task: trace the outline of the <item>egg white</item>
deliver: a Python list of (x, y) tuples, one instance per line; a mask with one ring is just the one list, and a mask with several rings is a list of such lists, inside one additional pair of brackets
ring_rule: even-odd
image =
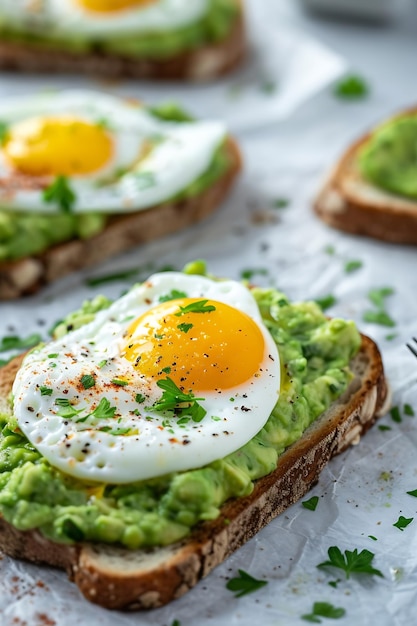
[[(76, 201), (72, 209), (74, 213), (97, 211), (104, 213), (128, 213), (148, 208), (164, 202), (186, 188), (208, 169), (217, 148), (225, 138), (226, 128), (222, 122), (202, 121), (179, 123), (160, 120), (149, 113), (145, 108), (113, 96), (91, 91), (63, 91), (33, 97), (5, 100), (0, 103), (0, 120), (9, 125), (31, 117), (70, 115), (95, 123), (105, 120), (107, 133), (112, 137), (114, 153), (109, 163), (96, 172), (87, 176), (68, 177), (70, 185), (76, 195)], [(10, 191), (2, 192), (0, 187), (0, 207), (11, 211), (53, 213), (60, 212), (59, 206), (44, 201), (42, 191), (37, 189), (19, 189), (11, 196)], [(158, 140), (149, 156), (135, 164), (145, 143), (157, 136)], [(13, 171), (0, 150), (0, 177), (7, 177)], [(112, 180), (111, 176), (121, 169), (125, 169), (127, 173)]]
[[(14, 410), (19, 426), (31, 442), (50, 463), (64, 472), (80, 479), (118, 484), (129, 483), (162, 475), (167, 473), (200, 467), (234, 452), (250, 440), (265, 424), (278, 399), (280, 383), (280, 365), (277, 347), (263, 323), (256, 303), (250, 292), (242, 284), (232, 281), (217, 282), (204, 277), (172, 272), (152, 275), (145, 284), (136, 287), (106, 310), (98, 313), (93, 322), (28, 354), (13, 384)], [(226, 303), (251, 317), (261, 330), (265, 341), (265, 352), (259, 376), (254, 376), (243, 385), (222, 391), (194, 392), (207, 414), (201, 422), (179, 425), (174, 417), (166, 422), (167, 416), (148, 408), (161, 397), (161, 390), (151, 381), (141, 378), (131, 363), (121, 356), (124, 334), (131, 321), (159, 303), (159, 298), (175, 289), (183, 291), (191, 298), (204, 298)], [(75, 404), (81, 418), (90, 413), (104, 396), (116, 410), (115, 417), (108, 419), (91, 418), (77, 423), (78, 416), (72, 419), (65, 419), (57, 414), (56, 400), (65, 398)], [(93, 373), (97, 383), (89, 389), (81, 389), (78, 383), (83, 375)], [(126, 428), (137, 429), (137, 434), (112, 434), (98, 430), (109, 425), (114, 429)], [(126, 378), (134, 381), (123, 388), (109, 384), (114, 379)], [(137, 393), (145, 395), (147, 400), (138, 404)], [(41, 395), (42, 387), (52, 389), (49, 395)]]
[(210, 4), (210, 0), (157, 0), (151, 4), (147, 5), (128, 8), (122, 11), (106, 13), (87, 11), (74, 0), (3, 0), (0, 4), (0, 16), (11, 23), (16, 27), (20, 26), (32, 31), (41, 33), (46, 32), (55, 36), (63, 35), (77, 37), (85, 35), (103, 38), (120, 35), (139, 34), (158, 32), (170, 32), (197, 22), (202, 19), (207, 12)]

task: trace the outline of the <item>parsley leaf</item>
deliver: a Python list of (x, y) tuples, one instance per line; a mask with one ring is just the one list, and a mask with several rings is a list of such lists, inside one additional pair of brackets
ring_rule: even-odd
[(287, 198), (280, 197), (282, 198), (277, 198), (273, 201), (273, 205), (272, 206), (277, 209), (281, 209), (286, 208), (289, 206), (290, 202)]
[(320, 306), (323, 311), (331, 307), (335, 304), (336, 304), (337, 300), (334, 295), (328, 294), (330, 295), (325, 296), (322, 298), (316, 299), (315, 302)]
[(40, 386), (40, 389), (39, 387), (42, 396), (51, 396), (53, 392), (52, 388), (49, 388), (45, 386)]
[(415, 414), (413, 407), (409, 404), (404, 404), (404, 406), (403, 410), (405, 415), (413, 417)]
[(344, 571), (348, 580), (352, 573), (361, 573), (383, 577), (383, 574), (378, 570), (372, 567), (372, 562), (375, 555), (371, 552), (365, 549), (358, 553), (357, 548), (352, 551), (346, 550), (344, 556), (338, 547), (334, 546), (328, 549), (329, 560), (321, 563), (317, 566), (318, 568), (333, 567), (340, 569)]
[(351, 273), (358, 270), (359, 269), (363, 266), (363, 262), (359, 260), (351, 260), (347, 262), (346, 263), (344, 268), (346, 273)]
[(164, 303), (172, 300), (185, 298), (187, 297), (187, 293), (177, 290), (174, 289), (170, 291), (170, 292), (159, 297), (159, 301), (160, 303)]
[(235, 597), (238, 598), (248, 594), (256, 591), (264, 586), (268, 584), (268, 582), (263, 580), (258, 580), (253, 577), (243, 570), (238, 569), (239, 577), (233, 578), (226, 583), (226, 588), (231, 591), (235, 593)]
[(396, 523), (392, 525), (397, 528), (401, 531), (402, 531), (409, 525), (413, 522), (414, 518), (405, 518), (404, 516), (400, 516)]
[(83, 375), (81, 378), (81, 384), (83, 385), (84, 389), (88, 389), (95, 386), (96, 382), (94, 376), (87, 374), (88, 375)]
[(190, 323), (190, 324), (183, 323), (177, 326), (177, 328), (182, 332), (186, 333), (193, 328), (193, 324)]
[(302, 619), (314, 623), (322, 623), (321, 617), (332, 619), (338, 619), (343, 617), (346, 613), (345, 609), (341, 607), (335, 607), (331, 604), (326, 602), (315, 602), (313, 605), (313, 609), (311, 613), (307, 614), (301, 616)]
[(387, 312), (383, 311), (366, 311), (363, 315), (363, 319), (365, 322), (377, 324), (389, 327), (394, 327), (396, 324), (394, 320), (389, 316)]
[(122, 379), (115, 378), (111, 380), (111, 384), (112, 383), (115, 385), (123, 387), (128, 385), (129, 383), (130, 382)]
[(184, 307), (179, 307), (181, 310), (174, 315), (178, 317), (190, 313), (208, 313), (216, 310), (216, 307), (213, 305), (207, 305), (208, 300), (200, 300), (202, 301), (193, 302), (188, 305)]
[(0, 352), (4, 352), (13, 349), (25, 349), (33, 347), (41, 342), (43, 340), (39, 334), (33, 334), (25, 338), (21, 338), (17, 336), (7, 336), (3, 337), (0, 343)]
[(172, 625), (170, 626), (181, 626), (181, 622), (180, 624), (179, 620), (175, 619), (172, 623)]
[(129, 433), (131, 429), (130, 427), (124, 427), (114, 428), (114, 429), (109, 426), (105, 426), (99, 429), (101, 432), (105, 432), (109, 434), (117, 436), (121, 435), (125, 435)]
[(143, 394), (139, 393), (137, 393), (135, 397), (135, 401), (140, 404), (144, 402), (146, 398), (145, 397)]
[(416, 490), (410, 491), (407, 492), (408, 495), (415, 497), (417, 497), (417, 488)]
[(378, 428), (380, 431), (388, 431), (392, 430), (390, 426), (386, 425), (379, 425)]
[(173, 412), (176, 416), (180, 418), (188, 416), (195, 422), (200, 422), (205, 416), (207, 412), (198, 402), (205, 398), (196, 398), (192, 392), (188, 394), (179, 389), (175, 383), (171, 378), (167, 377), (166, 379), (157, 381), (158, 387), (164, 390), (160, 399), (150, 408), (158, 412)]
[(373, 289), (369, 291), (368, 295), (369, 299), (376, 307), (380, 309), (384, 307), (386, 298), (394, 293), (394, 289), (390, 287), (382, 287), (384, 288)]
[(400, 423), (402, 420), (400, 413), (399, 407), (397, 406), (395, 406), (391, 408), (390, 413), (392, 420), (397, 423)]
[(108, 398), (102, 398), (98, 406), (94, 410), (91, 414), (94, 417), (98, 419), (103, 419), (110, 418), (114, 417), (116, 411), (116, 407), (111, 407)]
[(9, 126), (7, 122), (3, 121), (0, 120), (0, 146), (4, 145), (8, 135), (8, 130)]
[(54, 203), (58, 205), (64, 213), (71, 213), (76, 199), (76, 195), (70, 186), (66, 177), (64, 176), (57, 176), (51, 184), (43, 190), (43, 200), (47, 203)]
[(68, 398), (59, 398), (55, 400), (55, 403), (59, 408), (56, 414), (65, 419), (70, 419), (80, 414), (84, 409), (76, 410)]
[(312, 511), (316, 511), (317, 505), (319, 501), (319, 497), (318, 496), (314, 496), (308, 500), (302, 502), (302, 506), (307, 509)]
[(339, 98), (351, 100), (354, 99), (360, 99), (366, 97), (369, 93), (369, 88), (364, 79), (357, 75), (351, 74), (346, 76), (334, 86), (334, 95)]
[(242, 280), (250, 280), (253, 276), (258, 275), (262, 275), (266, 276), (268, 274), (268, 270), (265, 268), (254, 268), (252, 269), (248, 269), (242, 270), (240, 275)]

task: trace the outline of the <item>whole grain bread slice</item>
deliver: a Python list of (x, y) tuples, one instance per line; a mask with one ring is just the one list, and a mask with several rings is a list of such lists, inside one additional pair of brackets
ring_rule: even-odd
[(7, 40), (0, 41), (0, 69), (8, 71), (17, 71), (33, 73), (78, 73), (111, 78), (125, 78), (163, 80), (182, 80), (196, 82), (213, 80), (234, 70), (244, 60), (247, 50), (247, 40), (245, 26), (244, 8), (241, 0), (235, 0), (238, 11), (233, 27), (226, 38), (216, 43), (203, 45), (168, 58), (156, 59), (124, 56), (93, 50), (87, 53), (76, 53), (64, 50), (52, 49), (34, 44)]
[[(303, 436), (280, 457), (277, 470), (255, 482), (254, 491), (248, 497), (229, 500), (222, 508), (218, 519), (200, 524), (188, 538), (176, 544), (151, 550), (128, 551), (122, 548), (100, 544), (83, 544), (68, 546), (51, 542), (36, 531), (19, 531), (0, 518), (0, 548), (10, 556), (65, 569), (87, 599), (109, 609), (143, 610), (159, 607), (183, 595), (275, 517), (303, 496), (318, 480), (321, 471), (331, 458), (353, 444), (357, 444), (361, 437), (388, 408), (389, 394), (380, 353), (374, 341), (363, 335), (360, 352), (351, 362), (354, 378), (346, 392), (310, 426)], [(21, 361), (18, 357), (0, 371), (0, 411), (8, 410), (6, 399)]]
[[(368, 133), (352, 145), (342, 157), (325, 182), (314, 203), (314, 209), (317, 215), (330, 226), (354, 234), (368, 236), (390, 242), (417, 245), (417, 202), (401, 197), (378, 188), (363, 177), (358, 166), (358, 154), (363, 145), (370, 139), (372, 133)], [(408, 111), (399, 115), (407, 115), (414, 111)]]
[(232, 138), (228, 138), (226, 147), (229, 163), (228, 169), (213, 185), (195, 197), (182, 200), (173, 200), (149, 209), (111, 218), (103, 231), (89, 239), (76, 239), (51, 247), (40, 254), (12, 261), (0, 262), (0, 300), (8, 300), (17, 298), (23, 295), (35, 293), (42, 285), (52, 282), (67, 274), (96, 264), (136, 245), (150, 241), (185, 228), (206, 218), (218, 208), (229, 192), (242, 166), (240, 151), (236, 143)]

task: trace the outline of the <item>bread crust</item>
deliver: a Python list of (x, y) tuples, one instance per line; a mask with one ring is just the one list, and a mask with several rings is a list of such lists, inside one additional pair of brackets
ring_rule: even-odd
[(0, 69), (8, 71), (19, 71), (33, 73), (78, 73), (111, 78), (123, 78), (165, 80), (180, 80), (196, 82), (213, 80), (232, 71), (243, 62), (247, 51), (247, 42), (243, 4), (240, 0), (236, 0), (239, 11), (234, 24), (227, 38), (214, 44), (202, 46), (193, 50), (183, 52), (167, 59), (150, 59), (124, 56), (102, 52), (90, 52), (86, 54), (75, 53), (62, 50), (43, 49), (35, 45), (10, 41), (0, 41)]
[[(359, 151), (371, 137), (372, 132), (365, 135), (357, 141), (347, 150), (328, 177), (318, 194), (314, 202), (314, 209), (317, 215), (330, 226), (353, 234), (368, 236), (389, 242), (417, 245), (417, 202), (399, 196), (380, 189), (368, 182), (362, 177), (357, 165), (357, 158)], [(417, 112), (417, 109), (410, 109), (396, 116), (397, 118)]]
[(120, 253), (136, 245), (150, 241), (185, 228), (206, 218), (218, 208), (229, 192), (242, 166), (240, 151), (236, 142), (230, 136), (227, 141), (226, 148), (230, 164), (226, 172), (210, 187), (195, 197), (182, 200), (174, 200), (149, 209), (130, 214), (111, 217), (105, 229), (90, 239), (74, 239), (51, 247), (42, 253), (13, 261), (0, 262), (0, 300), (8, 300), (35, 293), (44, 285), (52, 282), (72, 272), (91, 266)]
[[(129, 551), (123, 548), (98, 544), (79, 544), (75, 546), (64, 546), (48, 541), (36, 531), (18, 531), (0, 517), (0, 548), (10, 556), (65, 569), (87, 599), (109, 609), (139, 610), (157, 608), (181, 596), (285, 509), (298, 500), (317, 482), (321, 471), (331, 458), (359, 440), (387, 408), (389, 394), (380, 353), (374, 341), (363, 335), (360, 352), (351, 363), (355, 377), (345, 394), (313, 423), (298, 442), (294, 443), (280, 458), (278, 467), (274, 472), (256, 481), (254, 491), (248, 497), (229, 500), (222, 508), (220, 516), (216, 520), (200, 524), (188, 538), (174, 545), (152, 550)], [(0, 371), (0, 392), (3, 399), (10, 389), (21, 361), (19, 357)]]

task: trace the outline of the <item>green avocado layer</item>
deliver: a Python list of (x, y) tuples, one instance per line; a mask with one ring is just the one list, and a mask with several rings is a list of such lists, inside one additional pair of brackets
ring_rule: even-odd
[(199, 21), (175, 30), (125, 35), (116, 34), (98, 38), (74, 32), (70, 36), (61, 34), (52, 27), (45, 32), (29, 32), (23, 28), (13, 27), (0, 15), (0, 36), (3, 41), (11, 41), (54, 50), (64, 50), (71, 53), (84, 54), (99, 52), (115, 54), (133, 58), (164, 59), (214, 43), (221, 41), (227, 38), (232, 29), (240, 10), (235, 0), (210, 0), (207, 14)]
[(417, 114), (397, 118), (387, 123), (375, 131), (359, 153), (359, 165), (362, 175), (376, 186), (387, 191), (415, 200), (417, 196)]
[[(219, 514), (219, 507), (230, 498), (251, 494), (255, 480), (273, 471), (285, 449), (299, 438), (308, 426), (344, 392), (352, 378), (348, 364), (360, 347), (360, 336), (353, 322), (326, 318), (318, 306), (313, 302), (291, 304), (283, 294), (273, 289), (253, 289), (253, 293), (265, 323), (278, 347), (281, 360), (282, 377), (280, 397), (265, 426), (257, 435), (239, 450), (200, 469), (176, 473), (154, 479), (126, 485), (102, 485), (82, 483), (53, 468), (22, 435), (14, 418), (9, 415), (0, 416), (2, 431), (0, 438), (0, 511), (5, 519), (20, 530), (38, 528), (43, 535), (55, 541), (69, 543), (82, 540), (121, 544), (131, 549), (172, 543), (186, 536), (194, 525), (203, 520), (214, 520)], [(110, 301), (103, 297), (98, 297), (67, 318), (56, 331), (61, 335), (92, 320), (97, 311), (109, 307)]]
[[(75, 238), (88, 239), (102, 231), (111, 217), (111, 214), (96, 213), (74, 214), (67, 213), (47, 214), (28, 212), (18, 212), (1, 208), (0, 213), (0, 261), (14, 260), (28, 256), (39, 254), (52, 246)], [(199, 177), (173, 198), (168, 198), (167, 201), (191, 199), (201, 194), (225, 174), (231, 165), (227, 146), (223, 143), (214, 154), (209, 168)], [(181, 122), (191, 120), (178, 106), (169, 104), (148, 110), (163, 120)]]

